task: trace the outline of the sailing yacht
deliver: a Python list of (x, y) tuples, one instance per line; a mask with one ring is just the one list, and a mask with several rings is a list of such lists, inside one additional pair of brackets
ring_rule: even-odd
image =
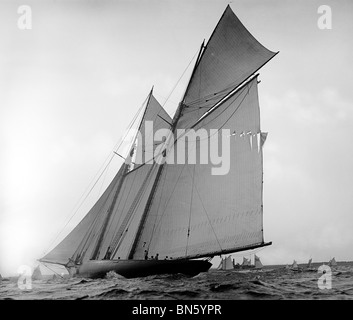
[(263, 267), (263, 265), (260, 259), (257, 255), (254, 255), (254, 261), (255, 269), (262, 269)]
[(337, 265), (337, 263), (334, 257), (329, 261), (328, 265), (331, 267), (336, 267)]
[(217, 270), (232, 270), (234, 269), (232, 257), (229, 254), (229, 256), (224, 258), (224, 260), (222, 257), (222, 259), (219, 266), (218, 266)]
[(317, 272), (317, 269), (312, 266), (312, 258), (310, 258), (307, 265), (305, 269), (305, 271), (312, 272)]
[[(152, 89), (146, 100), (143, 115), (139, 118), (138, 133), (132, 143), (124, 162), (107, 188), (92, 208), (77, 226), (53, 249), (38, 261), (65, 266), (71, 275), (86, 277), (103, 277), (111, 270), (127, 278), (161, 274), (181, 273), (192, 276), (209, 270), (213, 256), (248, 250), (270, 245), (264, 241), (263, 226), (263, 146), (268, 134), (261, 131), (258, 95), (258, 70), (274, 57), (278, 52), (272, 52), (259, 43), (243, 25), (228, 5), (206, 45), (202, 44), (187, 87), (172, 119), (155, 98)], [(178, 133), (183, 130), (187, 133), (203, 129), (207, 132), (206, 141), (226, 139), (230, 146), (229, 154), (230, 164), (227, 174), (214, 174), (214, 165), (210, 162), (174, 161), (180, 153), (174, 151), (181, 137)], [(170, 132), (160, 144), (148, 144), (148, 137), (154, 137), (161, 129)], [(200, 144), (196, 138), (190, 139), (182, 151), (195, 150), (200, 155)]]
[(42, 280), (43, 278), (40, 268), (39, 264), (34, 270), (32, 274), (32, 280)]

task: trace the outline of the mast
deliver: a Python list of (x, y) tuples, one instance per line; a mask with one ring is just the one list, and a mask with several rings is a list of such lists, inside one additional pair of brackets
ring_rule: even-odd
[[(163, 163), (159, 165), (158, 171), (150, 194), (144, 211), (142, 215), (138, 229), (135, 237), (129, 254), (127, 259), (132, 259), (141, 236), (143, 228), (155, 194), (165, 163), (164, 161)], [(174, 134), (176, 127), (178, 121), (181, 116), (182, 107), (183, 105), (181, 101), (178, 107), (173, 118), (171, 130), (173, 135)], [(194, 74), (198, 64), (201, 58), (202, 51), (204, 47), (204, 41), (203, 41), (200, 48), (197, 59), (194, 66), (189, 82), (190, 83)], [(163, 152), (163, 157), (166, 158), (166, 148)], [(183, 102), (187, 92), (187, 88), (182, 100)]]

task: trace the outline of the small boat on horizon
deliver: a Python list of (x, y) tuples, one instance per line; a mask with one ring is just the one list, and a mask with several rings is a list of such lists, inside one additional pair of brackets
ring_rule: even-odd
[(312, 258), (310, 258), (306, 267), (305, 266), (305, 271), (310, 272), (317, 272), (317, 268), (314, 268), (312, 265)]
[(336, 267), (337, 265), (337, 263), (334, 256), (328, 263), (329, 266), (332, 267)]
[(289, 268), (289, 270), (294, 271), (302, 271), (302, 270), (298, 265), (296, 260), (294, 260), (292, 264)]
[(40, 269), (40, 265), (38, 265), (34, 270), (31, 277), (33, 281), (38, 280), (42, 280), (43, 278), (43, 276)]

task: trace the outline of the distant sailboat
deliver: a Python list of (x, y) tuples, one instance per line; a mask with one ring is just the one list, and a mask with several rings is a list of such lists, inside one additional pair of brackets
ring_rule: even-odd
[(6, 278), (2, 277), (1, 273), (0, 275), (0, 284), (3, 280), (3, 282), (8, 281), (11, 279), (4, 277)]
[(43, 278), (40, 268), (39, 264), (34, 270), (32, 274), (32, 280), (42, 280)]
[(233, 264), (233, 262), (231, 256), (229, 256), (223, 259), (223, 257), (221, 261), (221, 262), (218, 268), (216, 269), (221, 270), (232, 270), (234, 269)]
[[(277, 54), (265, 48), (253, 37), (236, 16), (228, 5), (206, 45), (202, 45), (184, 95), (172, 120), (150, 91), (138, 128), (141, 135), (135, 137), (124, 163), (104, 193), (79, 224), (52, 250), (42, 258), (40, 262), (64, 265), (71, 275), (96, 278), (105, 276), (111, 270), (127, 278), (159, 274), (183, 273), (192, 276), (208, 270), (211, 266), (210, 259), (217, 255), (243, 251), (270, 245), (264, 241), (263, 228), (263, 155), (262, 150), (267, 134), (261, 131), (258, 95), (258, 70)], [(179, 164), (173, 162), (174, 156), (172, 149), (177, 140), (174, 134), (179, 130), (203, 129), (207, 131), (214, 130), (221, 140), (223, 129), (229, 130), (231, 165), (228, 173), (224, 175), (212, 175), (213, 163), (191, 163)], [(148, 147), (146, 139), (160, 129), (168, 130), (173, 134), (157, 146)], [(200, 155), (200, 145), (197, 138), (188, 140), (187, 148), (194, 148)], [(147, 123), (153, 120), (153, 129), (149, 129)], [(143, 159), (142, 164), (136, 163), (135, 158)], [(159, 259), (149, 259), (159, 255)]]
[(293, 263), (290, 268), (291, 270), (298, 271), (299, 270), (296, 260), (294, 260)]
[(251, 260), (250, 258), (248, 259), (244, 257), (243, 256), (243, 261), (241, 265), (241, 269), (251, 269), (255, 267), (255, 266), (251, 264)]
[(305, 271), (315, 271), (316, 273), (317, 269), (312, 266), (312, 258), (310, 258), (307, 265), (305, 269)]
[(329, 261), (328, 265), (331, 267), (333, 267), (337, 266), (337, 263), (334, 257)]
[(261, 269), (263, 268), (263, 264), (261, 263), (260, 258), (256, 255), (255, 254), (254, 259), (255, 269)]

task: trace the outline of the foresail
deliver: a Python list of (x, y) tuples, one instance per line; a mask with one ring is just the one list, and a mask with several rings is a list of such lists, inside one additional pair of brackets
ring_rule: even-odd
[[(157, 146), (153, 142), (154, 135), (157, 130), (169, 128), (171, 120), (169, 116), (150, 92), (145, 111), (140, 123), (139, 130), (140, 134), (136, 135), (136, 140), (133, 146), (136, 151), (134, 158), (135, 163), (134, 166), (129, 162), (123, 165), (114, 179), (97, 202), (84, 218), (70, 233), (67, 237), (45, 256), (40, 260), (64, 265), (68, 263), (70, 259), (76, 263), (81, 263), (91, 259), (98, 259), (111, 258), (115, 244), (121, 245), (120, 236), (121, 229), (124, 233), (127, 228), (131, 227), (127, 239), (133, 234), (134, 226), (138, 224), (135, 222), (137, 216), (136, 211), (139, 207), (142, 199), (145, 195), (151, 179), (153, 179), (153, 156), (154, 151)], [(145, 145), (151, 138), (152, 143)]]
[(225, 11), (208, 42), (191, 78), (184, 97), (182, 115), (179, 120), (177, 126), (180, 128), (188, 128), (199, 119), (202, 115), (255, 72), (273, 57), (276, 53), (268, 50), (257, 41), (244, 26), (233, 12), (228, 5)]
[(69, 261), (69, 259), (73, 257), (77, 251), (82, 251), (86, 250), (87, 243), (92, 243), (95, 237), (97, 227), (101, 226), (111, 203), (112, 198), (122, 178), (123, 166), (122, 167), (108, 187), (93, 207), (75, 228), (52, 250), (42, 258), (39, 261), (61, 264), (66, 265)]
[[(209, 146), (211, 138), (219, 141), (218, 147), (219, 154), (222, 154), (221, 143), (222, 139), (230, 146), (229, 157), (224, 161), (229, 162), (229, 171), (225, 174), (211, 174), (220, 165), (215, 165), (209, 157), (207, 164), (198, 162), (194, 164), (186, 162), (185, 164), (173, 163), (174, 155), (170, 152), (167, 156), (167, 162), (162, 173), (133, 258), (138, 259), (143, 257), (144, 250), (148, 249), (150, 256), (158, 253), (161, 258), (166, 256), (177, 258), (188, 257), (188, 258), (247, 247), (263, 243), (262, 210), (262, 150), (257, 145), (260, 132), (260, 126), (257, 82), (255, 78), (200, 122), (194, 130), (205, 129), (209, 134), (213, 128), (215, 133), (206, 136)], [(196, 154), (200, 154), (200, 142), (196, 138), (188, 140), (185, 148), (196, 149)]]
[(148, 194), (149, 187), (154, 178), (155, 173), (154, 154), (158, 145), (155, 141), (155, 133), (162, 129), (168, 129), (172, 120), (167, 113), (155, 98), (151, 92), (142, 118), (134, 147), (137, 152), (133, 158), (134, 163), (132, 166), (133, 170), (129, 172), (125, 175), (124, 180), (111, 220), (100, 249), (98, 259), (111, 258), (115, 257), (127, 258), (129, 248), (131, 247), (132, 238), (135, 234), (138, 227), (138, 222), (141, 217), (141, 205)]

